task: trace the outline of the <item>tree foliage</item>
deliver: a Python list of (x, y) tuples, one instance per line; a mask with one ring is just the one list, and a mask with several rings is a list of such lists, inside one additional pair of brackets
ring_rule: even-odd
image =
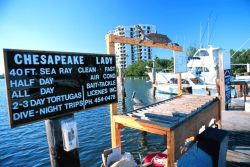
[[(147, 74), (146, 72), (148, 71), (147, 67), (152, 68), (153, 66), (153, 62), (152, 60), (147, 62), (148, 61), (144, 61), (141, 60), (137, 61), (128, 67), (125, 71), (125, 75), (128, 76), (146, 76)], [(170, 71), (173, 71), (173, 58), (169, 59), (162, 59), (156, 58), (155, 63), (155, 68), (160, 69), (166, 69)]]
[(189, 46), (191, 47), (187, 48), (187, 52), (185, 53), (189, 56), (192, 56), (196, 53), (197, 49), (197, 48), (193, 46)]
[[(236, 51), (231, 49), (230, 51), (231, 59), (231, 64), (245, 64), (250, 63), (250, 49), (246, 50), (242, 50), (237, 52)], [(233, 74), (237, 74), (242, 73), (247, 71), (246, 66), (247, 65), (233, 65), (231, 66), (232, 68), (232, 72)]]
[(155, 63), (156, 61), (156, 68), (160, 69), (164, 69), (168, 71), (173, 71), (174, 63), (174, 59), (173, 58), (167, 59), (162, 59), (156, 58)]
[(147, 71), (146, 66), (147, 66), (147, 62), (142, 60), (139, 60), (137, 61), (131, 65), (128, 66), (125, 71), (125, 75), (128, 76), (144, 76), (148, 74), (144, 73)]

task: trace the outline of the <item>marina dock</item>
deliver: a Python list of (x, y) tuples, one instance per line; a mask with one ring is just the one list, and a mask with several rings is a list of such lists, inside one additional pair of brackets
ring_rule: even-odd
[(222, 129), (227, 130), (229, 133), (229, 139), (227, 155), (227, 166), (232, 167), (243, 167), (250, 166), (250, 113), (244, 111), (244, 108), (234, 108), (227, 111), (222, 111)]

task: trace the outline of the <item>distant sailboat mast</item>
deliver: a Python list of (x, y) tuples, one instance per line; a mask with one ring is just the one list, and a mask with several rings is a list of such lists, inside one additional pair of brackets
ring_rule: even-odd
[(210, 29), (209, 31), (210, 26), (209, 28), (210, 22), (210, 17), (209, 15), (207, 26), (208, 26), (207, 39), (207, 45), (208, 47), (210, 40), (209, 42), (210, 35), (209, 33)]
[(199, 49), (201, 49), (201, 44), (202, 46), (201, 42), (202, 44), (202, 39), (201, 35), (202, 31), (202, 26), (200, 21), (200, 28), (199, 41)]

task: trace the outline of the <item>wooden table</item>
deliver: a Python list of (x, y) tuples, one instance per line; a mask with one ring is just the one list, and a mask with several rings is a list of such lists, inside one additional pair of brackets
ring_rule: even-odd
[(217, 123), (221, 124), (221, 118), (220, 101), (218, 97), (205, 96), (187, 95), (183, 95), (167, 100), (135, 110), (125, 115), (114, 115), (114, 105), (111, 109), (111, 125), (112, 147), (116, 147), (121, 146), (121, 141), (120, 132), (121, 128), (127, 127), (132, 128), (151, 133), (158, 134), (164, 136), (167, 140), (168, 157), (165, 167), (174, 167), (175, 162), (187, 151), (185, 145), (186, 139), (192, 137), (196, 137), (199, 133), (200, 128), (204, 125), (208, 127), (212, 119), (215, 119)]

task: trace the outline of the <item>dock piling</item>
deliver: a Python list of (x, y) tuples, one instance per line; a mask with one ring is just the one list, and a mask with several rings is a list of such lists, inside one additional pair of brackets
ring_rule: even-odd
[(61, 125), (61, 121), (67, 119), (71, 118), (74, 119), (73, 113), (72, 115), (68, 116), (59, 117), (59, 118), (45, 120), (45, 124), (47, 137), (49, 150), (50, 155), (51, 165), (53, 167), (69, 167), (67, 166), (76, 167), (80, 167), (80, 162), (79, 158), (78, 149), (75, 149), (71, 151), (65, 151), (63, 146), (63, 142)]

